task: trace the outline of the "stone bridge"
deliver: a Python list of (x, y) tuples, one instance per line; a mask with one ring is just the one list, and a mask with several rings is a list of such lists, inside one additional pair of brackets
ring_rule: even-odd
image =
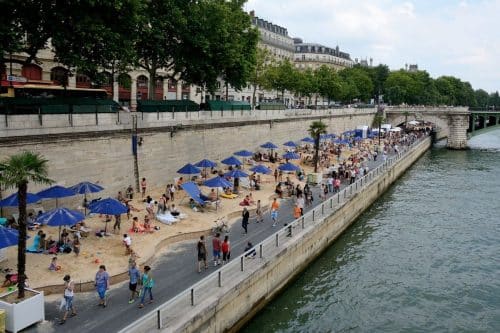
[[(470, 124), (471, 113), (468, 107), (434, 107), (430, 106), (422, 107), (406, 106), (408, 107), (385, 107), (385, 113), (387, 122), (397, 126), (413, 120), (428, 122), (434, 123), (438, 130), (438, 138), (443, 138), (447, 137), (448, 140), (447, 147), (451, 149), (463, 149), (467, 148), (468, 131), (471, 125)], [(484, 123), (487, 118), (489, 123), (489, 118), (482, 117)], [(495, 118), (496, 123), (498, 123), (498, 118)]]
[(488, 131), (498, 129), (500, 128), (500, 110), (472, 110), (470, 115), (468, 132), (470, 137), (477, 135), (482, 134)]

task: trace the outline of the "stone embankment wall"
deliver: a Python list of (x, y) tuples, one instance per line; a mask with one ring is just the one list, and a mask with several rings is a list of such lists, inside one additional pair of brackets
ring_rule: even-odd
[(243, 280), (224, 292), (222, 296), (204, 299), (200, 304), (195, 307), (187, 308), (182, 317), (172, 323), (162, 331), (167, 332), (236, 332), (274, 297), (283, 288), (312, 261), (323, 251), (347, 228), (354, 222), (359, 215), (387, 190), (389, 186), (401, 176), (431, 145), (431, 141), (429, 137), (423, 142), (412, 149), (409, 153), (378, 176), (369, 184), (356, 193), (331, 215), (319, 220), (317, 224), (305, 229), (304, 233), (297, 234), (287, 242), (287, 245), (271, 257), (266, 257), (265, 264), (248, 274)]
[[(263, 142), (271, 141), (278, 145), (290, 140), (299, 140), (308, 135), (307, 130), (312, 122), (320, 119), (326, 123), (330, 132), (338, 133), (372, 122), (374, 110), (343, 110), (291, 110), (270, 112), (263, 111), (257, 116), (241, 116), (240, 111), (226, 111), (222, 117), (206, 114), (198, 118), (196, 114), (176, 114), (173, 120), (171, 113), (159, 114), (138, 114), (138, 136), (142, 138), (142, 144), (138, 148), (139, 175), (146, 178), (150, 186), (162, 185), (173, 182), (174, 177), (180, 176), (175, 172), (188, 162), (194, 163), (204, 158), (219, 161), (242, 149), (256, 150)], [(67, 127), (68, 115), (56, 115), (61, 118), (52, 118), (52, 128), (45, 121), (41, 127), (36, 115), (19, 117), (26, 118), (24, 122), (9, 115), (9, 130), (10, 135), (6, 136), (5, 128), (0, 129), (0, 160), (23, 150), (30, 150), (41, 153), (49, 162), (49, 176), (62, 186), (70, 186), (82, 181), (89, 181), (101, 184), (106, 190), (98, 196), (115, 195), (117, 190), (123, 190), (130, 184), (134, 185), (134, 164), (132, 152), (130, 116), (121, 115), (119, 124), (115, 123), (117, 115), (100, 114), (101, 120), (98, 125), (86, 124), (95, 115), (85, 115), (89, 117), (81, 126)], [(36, 191), (41, 188), (31, 184), (29, 191)]]

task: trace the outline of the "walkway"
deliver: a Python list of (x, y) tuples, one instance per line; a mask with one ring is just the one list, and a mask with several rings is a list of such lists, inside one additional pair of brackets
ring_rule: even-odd
[[(209, 261), (211, 267), (200, 274), (196, 272), (196, 240), (184, 242), (171, 246), (165, 256), (155, 261), (152, 265), (152, 272), (156, 281), (153, 293), (155, 303), (151, 305), (146, 304), (144, 309), (137, 309), (138, 302), (128, 305), (129, 291), (127, 282), (111, 289), (108, 307), (104, 308), (97, 306), (98, 301), (96, 293), (82, 293), (76, 294), (74, 304), (78, 313), (77, 317), (69, 318), (64, 325), (57, 325), (62, 314), (59, 310), (59, 301), (46, 302), (46, 322), (31, 328), (27, 332), (115, 332), (123, 328), (151, 310), (156, 306), (165, 302), (214, 271), (213, 262)], [(286, 223), (294, 220), (292, 214), (294, 201), (290, 199), (281, 200), (278, 226), (273, 228), (269, 213), (265, 214), (264, 223), (256, 223), (251, 217), (247, 235), (243, 235), (240, 222), (235, 223), (230, 230), (230, 239), (232, 247), (233, 258), (244, 252), (245, 246), (249, 240), (255, 245), (271, 235)], [(314, 204), (317, 205), (321, 202), (318, 197), (319, 186), (312, 187), (314, 195)], [(374, 161), (368, 161), (370, 171), (382, 163), (381, 159)], [(211, 237), (207, 237), (207, 249), (211, 255)], [(314, 207), (309, 207), (304, 210), (308, 211)], [(342, 188), (347, 185), (343, 181)]]

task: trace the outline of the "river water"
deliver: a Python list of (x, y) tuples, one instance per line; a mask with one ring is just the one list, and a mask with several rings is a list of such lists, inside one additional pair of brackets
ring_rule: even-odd
[(469, 143), (471, 151), (450, 151), (439, 145), (428, 152), (418, 161), (327, 250), (280, 295), (267, 306), (244, 328), (243, 332), (487, 332), (500, 332), (500, 130), (474, 137)]

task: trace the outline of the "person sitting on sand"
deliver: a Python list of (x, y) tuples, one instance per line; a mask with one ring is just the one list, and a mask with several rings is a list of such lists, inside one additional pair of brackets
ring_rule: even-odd
[(171, 215), (175, 217), (179, 216), (180, 215), (180, 211), (178, 209), (175, 205), (176, 204), (172, 204), (170, 211)]
[(49, 266), (49, 270), (52, 271), (57, 271), (61, 270), (61, 266), (57, 264), (57, 259), (58, 259), (57, 257), (53, 257)]
[(217, 201), (217, 195), (214, 189), (212, 189), (209, 195), (210, 202), (211, 201)]
[(153, 227), (150, 219), (148, 215), (146, 215), (144, 219), (144, 231), (152, 233), (153, 231)]
[(133, 232), (138, 233), (140, 229), (139, 226), (139, 222), (137, 217), (133, 217), (132, 230)]
[(248, 195), (246, 195), (244, 199), (238, 204), (241, 206), (250, 206), (250, 200)]
[(255, 204), (255, 200), (253, 198), (252, 193), (249, 193), (247, 196), (249, 200), (250, 205), (254, 205)]
[(232, 189), (230, 188), (232, 187), (227, 187), (225, 188), (224, 189), (224, 193), (227, 195), (232, 195), (233, 193)]

